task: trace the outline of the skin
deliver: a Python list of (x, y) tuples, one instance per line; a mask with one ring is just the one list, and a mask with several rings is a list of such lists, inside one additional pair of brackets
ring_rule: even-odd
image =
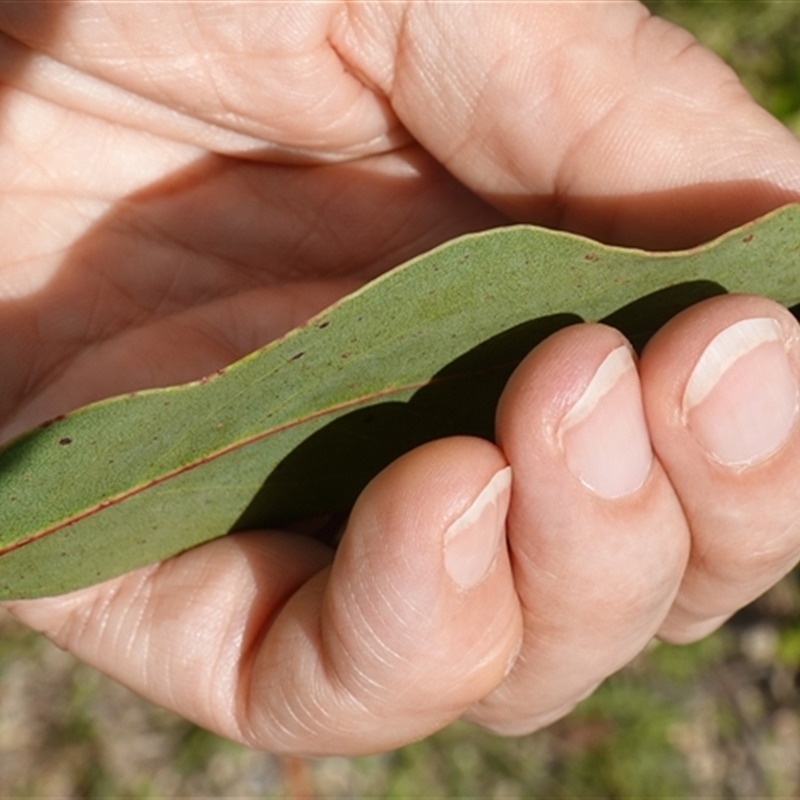
[[(0, 440), (86, 402), (122, 392), (199, 378), (270, 340), (377, 274), (457, 234), (517, 220), (560, 227), (619, 244), (675, 249), (696, 244), (800, 196), (800, 143), (750, 99), (724, 64), (636, 3), (157, 3), (25, 2), (0, 3), (0, 170), (5, 178), (0, 204)], [(582, 324), (557, 333), (534, 351), (513, 376), (498, 408), (497, 445), (465, 437), (434, 442), (399, 459), (366, 487), (336, 553), (312, 539), (280, 530), (237, 534), (102, 585), (61, 597), (8, 604), (11, 613), (75, 655), (155, 701), (223, 735), (258, 748), (301, 754), (366, 754), (422, 738), (462, 715), (501, 734), (527, 733), (558, 718), (657, 635), (677, 643), (703, 637), (784, 575), (800, 557), (797, 505), (800, 432), (792, 421), (780, 446), (749, 465), (725, 466), (699, 441), (682, 404), (690, 374), (716, 334), (744, 319), (774, 319), (779, 344), (754, 350), (747, 364), (762, 388), (773, 384), (771, 353), (783, 363), (785, 382), (800, 383), (800, 341), (794, 318), (763, 298), (729, 296), (698, 304), (660, 330), (624, 383), (626, 402), (642, 404), (654, 456), (639, 486), (614, 499), (597, 495), (570, 471), (560, 426), (602, 362), (625, 342), (612, 328)], [(506, 464), (514, 474), (504, 538), (483, 578), (466, 588), (451, 578), (443, 555), (446, 531)], [(737, 385), (708, 396), (715, 403), (736, 402)]]

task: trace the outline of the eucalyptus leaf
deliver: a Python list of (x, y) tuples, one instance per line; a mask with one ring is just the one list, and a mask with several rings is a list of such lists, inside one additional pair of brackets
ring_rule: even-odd
[(432, 438), (462, 433), (492, 438), (495, 406), (507, 378), (528, 351), (554, 330), (581, 320), (603, 320), (621, 329), (638, 347), (672, 315), (701, 299), (725, 292), (764, 294), (790, 307), (800, 301), (800, 206), (792, 205), (695, 250), (662, 255), (605, 246), (577, 236), (524, 225), (465, 236), (417, 258), (365, 286), (274, 343), (204, 380), (178, 387), (141, 392), (93, 404), (18, 437), (0, 450), (0, 599), (60, 594), (168, 557), (230, 531), (283, 525), (296, 519), (346, 510), (369, 479), (398, 455)]

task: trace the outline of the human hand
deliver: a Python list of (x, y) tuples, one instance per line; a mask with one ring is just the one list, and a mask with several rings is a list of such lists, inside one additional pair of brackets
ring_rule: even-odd
[[(7, 189), (0, 215), (4, 246), (0, 276), (1, 436), (5, 438), (48, 417), (106, 395), (199, 377), (280, 334), (364, 280), (455, 234), (517, 219), (553, 225), (623, 244), (675, 248), (695, 243), (793, 198), (800, 188), (800, 149), (796, 140), (750, 101), (725, 67), (636, 4), (162, 4), (26, 3), (0, 4), (6, 88), (0, 100), (5, 134), (0, 149)], [(498, 413), (498, 446), (467, 438), (433, 443), (398, 460), (363, 492), (337, 553), (306, 537), (275, 531), (232, 535), (159, 565), (65, 597), (11, 604), (13, 612), (72, 652), (151, 698), (224, 735), (264, 749), (311, 753), (358, 753), (398, 746), (463, 715), (502, 733), (527, 732), (558, 717), (659, 633), (673, 642), (701, 637), (788, 571), (800, 551), (795, 505), (797, 329), (789, 314), (759, 298), (724, 297), (692, 309), (661, 331), (642, 356), (637, 377), (620, 334), (598, 325), (569, 328), (538, 347), (510, 381)], [(728, 354), (749, 335), (756, 344), (693, 409), (685, 409), (688, 378), (713, 340)], [(571, 412), (591, 380), (603, 363), (618, 380), (590, 415)], [(454, 536), (451, 528), (489, 484), (499, 492), (484, 525)], [(508, 463), (514, 478), (503, 539)]]

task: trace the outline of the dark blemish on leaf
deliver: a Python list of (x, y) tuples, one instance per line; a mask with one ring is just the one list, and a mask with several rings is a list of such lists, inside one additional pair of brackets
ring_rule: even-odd
[(289, 361), (295, 361), (301, 358), (305, 355), (305, 351), (301, 351), (290, 358)]
[(749, 243), (753, 240), (754, 236), (753, 234), (748, 234), (750, 235), (745, 236), (742, 241), (745, 243)]
[(62, 446), (70, 445), (71, 444), (73, 440), (69, 437), (64, 437), (59, 440), (58, 444)]
[(350, 357), (351, 353), (350, 352), (346, 352), (340, 355), (341, 359), (346, 359)]
[(318, 329), (323, 329), (328, 327), (330, 323), (329, 321), (323, 321), (325, 322), (321, 322), (318, 326)]
[(599, 260), (599, 256), (598, 255), (593, 253), (590, 253), (585, 255), (585, 260), (591, 261), (593, 262)]

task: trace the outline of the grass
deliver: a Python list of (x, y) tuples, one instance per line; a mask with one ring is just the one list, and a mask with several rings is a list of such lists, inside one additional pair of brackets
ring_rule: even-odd
[(800, 4), (795, 0), (651, 0), (645, 3), (652, 11), (688, 29), (704, 44), (716, 52), (733, 67), (751, 94), (768, 110), (800, 136)]
[[(574, 714), (545, 731), (516, 739), (501, 739), (459, 722), (425, 741), (384, 755), (369, 758), (305, 761), (252, 752), (219, 739), (143, 701), (0, 615), (0, 796), (77, 798), (236, 797), (603, 797), (799, 797), (800, 791), (800, 580), (796, 571), (716, 635), (687, 648), (655, 644), (578, 708)], [(800, 135), (800, 2), (683, 2), (655, 0), (647, 6), (687, 27), (732, 65), (759, 102)]]

